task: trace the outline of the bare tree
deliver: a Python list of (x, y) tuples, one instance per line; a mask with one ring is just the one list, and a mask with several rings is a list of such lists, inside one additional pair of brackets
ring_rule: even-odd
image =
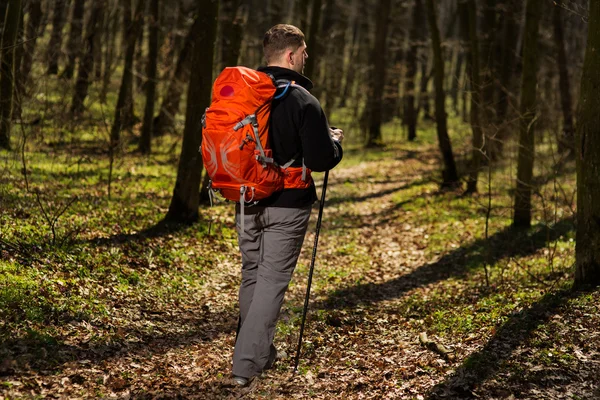
[(28, 6), (28, 13), (29, 17), (25, 33), (26, 40), (24, 44), (24, 50), (21, 65), (21, 84), (24, 88), (27, 86), (32, 66), (33, 58), (37, 42), (38, 35), (40, 34), (40, 29), (42, 18), (41, 0), (30, 0)]
[(373, 48), (371, 58), (373, 62), (372, 82), (369, 86), (367, 101), (365, 111), (367, 114), (368, 132), (366, 144), (367, 147), (380, 146), (382, 143), (382, 138), (381, 129), (383, 92), (386, 78), (386, 40), (389, 23), (389, 16), (391, 9), (391, 0), (380, 0), (377, 10), (376, 23), (375, 44)]
[(56, 75), (58, 72), (59, 59), (61, 55), (61, 51), (63, 35), (62, 33), (65, 20), (66, 7), (68, 3), (68, 0), (55, 0), (53, 7), (52, 30), (50, 41), (48, 45), (48, 66), (47, 73), (50, 75)]
[(79, 64), (78, 71), (72, 103), (71, 112), (74, 116), (80, 115), (84, 110), (84, 101), (87, 96), (89, 86), (91, 82), (90, 76), (93, 72), (95, 47), (97, 45), (96, 36), (99, 35), (98, 28), (105, 4), (105, 0), (96, 0), (93, 5), (87, 26), (85, 36), (83, 43), (83, 48), (80, 52), (83, 56)]
[(181, 154), (173, 196), (165, 219), (171, 221), (192, 222), (198, 219), (199, 191), (202, 169), (202, 158), (199, 149), (201, 142), (201, 120), (204, 109), (209, 106), (212, 83), (214, 44), (216, 36), (216, 31), (218, 8), (218, 0), (197, 0), (198, 9), (203, 11), (198, 16), (199, 26), (202, 27), (195, 41), (192, 62), (197, 67), (193, 70), (188, 87), (186, 117)]
[(148, 44), (149, 48), (147, 73), (148, 71), (148, 81), (146, 89), (146, 103), (141, 135), (139, 149), (143, 154), (148, 154), (151, 150), (151, 143), (153, 123), (155, 97), (156, 87), (158, 54), (159, 12), (159, 0), (151, 0), (150, 5), (150, 16), (149, 27), (150, 31)]
[(85, 7), (85, 0), (74, 0), (71, 19), (69, 35), (67, 45), (67, 63), (61, 75), (62, 78), (71, 79), (75, 70), (75, 62), (80, 57), (82, 44), (82, 39), (83, 23)]
[(19, 15), (22, 12), (21, 7), (21, 0), (9, 0), (2, 37), (0, 72), (0, 148), (10, 149), (10, 137), (12, 122), (13, 100), (14, 86), (16, 79), (15, 62), (14, 58), (16, 41), (18, 31)]
[(589, 8), (588, 40), (583, 70), (576, 136), (577, 194), (576, 268), (575, 277), (575, 286), (580, 287), (586, 285), (600, 286), (600, 229), (598, 229), (600, 212), (600, 185), (598, 181), (600, 174), (600, 97), (597, 92), (600, 85), (600, 76), (598, 72), (600, 68), (600, 1), (590, 1)]
[(531, 223), (531, 196), (533, 187), (534, 143), (534, 131), (537, 108), (537, 96), (536, 91), (539, 62), (538, 51), (538, 39), (539, 23), (541, 16), (542, 0), (527, 0), (526, 12), (525, 33), (523, 52), (523, 69), (521, 91), (519, 133), (519, 144), (516, 186), (513, 225), (519, 227), (529, 227)]
[(436, 123), (439, 147), (442, 154), (444, 165), (443, 178), (442, 187), (455, 187), (459, 182), (458, 175), (454, 159), (451, 142), (448, 134), (447, 125), (447, 117), (445, 107), (444, 75), (444, 65), (441, 46), (440, 33), (438, 28), (436, 12), (434, 6), (433, 0), (426, 0), (427, 14), (431, 35), (434, 58), (434, 72), (436, 116)]
[(144, 0), (138, 0), (135, 10), (134, 17), (128, 30), (126, 51), (125, 56), (125, 60), (122, 79), (117, 102), (114, 119), (111, 131), (111, 148), (117, 147), (120, 142), (120, 133), (124, 126), (128, 123), (127, 118), (127, 113), (129, 106), (128, 102), (133, 100), (128, 97), (133, 81), (132, 68), (136, 41), (138, 33), (142, 26), (141, 21), (143, 17), (143, 12)]

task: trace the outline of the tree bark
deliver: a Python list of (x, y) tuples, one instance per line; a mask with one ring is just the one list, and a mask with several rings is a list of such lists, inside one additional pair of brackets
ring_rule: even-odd
[(500, 47), (500, 56), (499, 58), (502, 62), (499, 72), (500, 86), (498, 90), (498, 97), (496, 109), (497, 124), (500, 128), (496, 136), (495, 146), (492, 148), (493, 152), (489, 155), (493, 159), (499, 159), (503, 153), (504, 144), (512, 130), (512, 126), (507, 120), (509, 105), (509, 98), (515, 86), (513, 82), (515, 67), (517, 40), (520, 29), (520, 21), (519, 17), (522, 9), (522, 1), (518, 0), (506, 0), (506, 5), (504, 15), (504, 28), (502, 43)]
[(119, 8), (116, 7), (108, 13), (107, 18), (107, 30), (105, 31), (106, 53), (104, 59), (104, 65), (102, 81), (102, 88), (100, 94), (100, 100), (102, 103), (106, 103), (106, 98), (113, 71), (113, 64), (119, 25), (118, 22), (118, 14)]
[(102, 49), (103, 37), (106, 37), (106, 33), (109, 28), (108, 25), (106, 15), (106, 3), (101, 9), (99, 16), (98, 14), (97, 29), (100, 31), (94, 35), (95, 40), (94, 47), (93, 61), (94, 69), (94, 79), (99, 81), (102, 77), (102, 56), (103, 54)]
[(467, 19), (465, 23), (468, 28), (469, 43), (468, 50), (468, 54), (470, 58), (469, 69), (469, 76), (471, 91), (471, 110), (470, 114), (472, 134), (472, 153), (469, 171), (466, 193), (477, 193), (477, 188), (478, 176), (481, 163), (483, 147), (483, 133), (481, 125), (481, 80), (479, 58), (479, 47), (477, 31), (477, 12), (475, 0), (468, 0), (459, 4), (461, 11), (461, 18)]
[(146, 103), (139, 148), (140, 152), (144, 154), (149, 154), (151, 150), (151, 139), (153, 135), (152, 129), (153, 125), (154, 108), (156, 87), (157, 72), (158, 54), (159, 12), (159, 0), (151, 0), (150, 7), (149, 35), (148, 47), (149, 51), (148, 58), (148, 80), (146, 90)]
[(61, 55), (61, 51), (63, 34), (62, 35), (65, 19), (65, 9), (67, 4), (67, 0), (55, 0), (53, 11), (52, 26), (52, 31), (49, 44), (48, 45), (48, 66), (47, 73), (50, 75), (56, 75), (58, 72), (59, 59)]
[(406, 57), (406, 68), (407, 68), (405, 80), (404, 119), (408, 129), (408, 140), (412, 141), (416, 139), (417, 111), (415, 104), (416, 85), (415, 83), (417, 71), (417, 59), (421, 38), (420, 32), (422, 28), (422, 22), (424, 19), (424, 9), (422, 0), (415, 0), (413, 8), (412, 26), (409, 35), (409, 50)]
[(95, 46), (97, 43), (96, 36), (100, 34), (98, 27), (104, 6), (104, 0), (95, 0), (89, 19), (86, 30), (85, 39), (83, 42), (84, 48), (80, 53), (84, 55), (79, 64), (77, 77), (71, 109), (71, 113), (75, 116), (81, 115), (84, 110), (84, 101), (87, 96), (90, 83), (90, 76), (93, 72), (94, 62)]
[(23, 58), (21, 64), (21, 77), (22, 87), (26, 89), (33, 62), (33, 57), (35, 50), (42, 20), (42, 15), (41, 0), (30, 0), (29, 5), (29, 16), (25, 34), (26, 38), (26, 41), (23, 46), (24, 46)]
[(600, 185), (598, 180), (600, 176), (600, 98), (598, 94), (600, 88), (600, 76), (598, 72), (600, 68), (600, 2), (590, 0), (589, 9), (588, 36), (586, 53), (584, 62), (577, 122), (576, 139), (577, 191), (577, 218), (575, 287), (581, 287), (587, 285), (600, 286)]
[(85, 0), (74, 0), (70, 26), (70, 31), (67, 44), (67, 63), (61, 75), (61, 77), (68, 79), (72, 79), (75, 69), (76, 60), (81, 56), (83, 22), (85, 7)]
[(14, 56), (14, 63), (15, 79), (13, 85), (13, 103), (12, 120), (20, 120), (21, 118), (22, 111), (21, 107), (24, 90), (21, 74), (20, 74), (23, 55), (24, 51), (23, 44), (25, 40), (24, 35), (24, 11), (22, 6), (19, 13), (17, 40), (15, 41), (16, 45)]
[(538, 35), (542, 4), (541, 0), (527, 0), (526, 12), (525, 33), (523, 52), (523, 69), (521, 91), (519, 131), (519, 144), (515, 200), (513, 221), (513, 225), (517, 227), (529, 227), (531, 223), (531, 197), (533, 185), (533, 172), (535, 144), (534, 139), (534, 131), (537, 108), (537, 97), (536, 92), (538, 69)]
[(166, 220), (191, 223), (198, 220), (199, 190), (202, 168), (202, 158), (199, 149), (201, 142), (201, 119), (205, 109), (209, 106), (211, 93), (214, 46), (218, 13), (218, 0), (197, 0), (198, 9), (204, 11), (198, 15), (198, 19), (201, 29), (195, 43), (192, 61), (193, 65), (197, 66), (192, 73), (188, 88), (186, 118), (182, 147), (175, 187)]
[(368, 117), (368, 134), (366, 144), (367, 147), (382, 146), (382, 136), (381, 131), (383, 94), (386, 78), (386, 40), (389, 22), (389, 16), (391, 8), (391, 0), (380, 0), (377, 15), (375, 41), (371, 58), (374, 64), (372, 76), (373, 80), (369, 88), (366, 110)]
[[(127, 81), (131, 80), (131, 84), (128, 84), (124, 93), (124, 104), (121, 116), (122, 128), (128, 128), (135, 124), (137, 119), (135, 115), (133, 91), (134, 87), (133, 82), (133, 73), (135, 54), (135, 50), (140, 31), (143, 27), (143, 14), (144, 6), (140, 10), (140, 14), (133, 14), (140, 16), (140, 20), (134, 20), (140, 23), (138, 25), (133, 23), (131, 11), (132, 0), (124, 0), (123, 17), (123, 37), (122, 44), (124, 47), (124, 53), (126, 54), (124, 72), (123, 70), (124, 78), (126, 77)], [(128, 36), (134, 25), (135, 25), (136, 36), (131, 44)], [(130, 47), (132, 52), (130, 61), (127, 57)]]
[(559, 74), (559, 81), (561, 105), (563, 116), (563, 126), (562, 133), (558, 139), (558, 151), (563, 154), (570, 150), (574, 150), (574, 132), (573, 111), (572, 100), (568, 67), (568, 63), (566, 52), (562, 17), (561, 6), (555, 5), (553, 14), (554, 36), (557, 53), (557, 58)]
[(238, 63), (244, 31), (244, 22), (241, 13), (239, 12), (240, 0), (222, 0), (221, 3), (224, 15), (220, 19), (223, 32), (221, 40), (221, 64), (219, 68), (219, 71), (228, 66), (236, 66)]
[(16, 80), (16, 75), (14, 59), (16, 39), (18, 31), (19, 15), (22, 12), (21, 7), (21, 0), (10, 0), (6, 12), (5, 20), (2, 37), (0, 73), (0, 148), (10, 149), (10, 141), (12, 121), (13, 100), (14, 84)]
[(438, 139), (440, 150), (442, 154), (444, 162), (444, 166), (442, 187), (452, 188), (456, 186), (459, 182), (451, 144), (447, 129), (447, 117), (445, 109), (444, 74), (444, 64), (442, 56), (441, 42), (433, 0), (426, 0), (427, 14), (431, 35), (434, 58), (434, 65), (435, 101), (436, 109), (435, 113)]
[(179, 110), (180, 99), (184, 90), (184, 86), (189, 77), (191, 65), (191, 60), (194, 47), (195, 38), (199, 37), (203, 28), (199, 18), (196, 18), (185, 39), (184, 44), (178, 58), (175, 71), (169, 85), (166, 93), (162, 101), (158, 116), (153, 121), (155, 136), (160, 136), (171, 130), (173, 126), (175, 118)]
[(114, 151), (120, 144), (120, 133), (123, 128), (127, 126), (127, 111), (129, 106), (127, 102), (130, 101), (127, 94), (130, 90), (133, 84), (133, 76), (131, 70), (133, 63), (135, 49), (138, 33), (141, 28), (141, 22), (143, 15), (144, 0), (138, 0), (135, 10), (134, 19), (128, 30), (126, 52), (122, 80), (119, 92), (111, 134), (111, 147)]
[(314, 78), (316, 67), (316, 63), (319, 56), (318, 50), (319, 48), (319, 39), (320, 31), (319, 33), (321, 14), (322, 0), (313, 0), (312, 9), (312, 13), (308, 37), (307, 48), (309, 55), (306, 61), (305, 68), (305, 75), (310, 78)]

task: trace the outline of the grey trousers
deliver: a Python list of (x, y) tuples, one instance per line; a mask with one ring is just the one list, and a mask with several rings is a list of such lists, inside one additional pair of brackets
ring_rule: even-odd
[(302, 208), (248, 207), (244, 209), (244, 232), (241, 232), (240, 209), (239, 203), (236, 207), (236, 224), (242, 260), (242, 279), (239, 292), (240, 325), (233, 356), (233, 375), (249, 378), (259, 374), (262, 370), (271, 366), (274, 360), (276, 352), (273, 342), (276, 324), (285, 295), (299, 256), (310, 217), (311, 207)]

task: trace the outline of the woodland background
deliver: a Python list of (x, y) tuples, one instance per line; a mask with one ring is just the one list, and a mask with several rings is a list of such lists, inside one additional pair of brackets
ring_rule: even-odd
[[(241, 398), (596, 398), (600, 397), (600, 112), (600, 2), (593, 0), (311, 0), (97, 0), (0, 0), (2, 41), (0, 60), (0, 397)], [(346, 131), (344, 162), (332, 172), (300, 373), (292, 375), (289, 359), (242, 391), (227, 383), (235, 331), (239, 258), (230, 203), (208, 206), (207, 181), (200, 156), (201, 116), (210, 103), (211, 82), (226, 65), (262, 66), (262, 35), (275, 23), (293, 23), (306, 33), (309, 56), (305, 71), (332, 124)], [(291, 355), (295, 350), (313, 232), (309, 234), (278, 325), (277, 344)]]

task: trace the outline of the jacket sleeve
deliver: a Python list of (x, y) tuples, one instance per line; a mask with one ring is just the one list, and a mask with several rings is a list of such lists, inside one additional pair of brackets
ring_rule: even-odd
[(334, 140), (331, 136), (327, 119), (319, 103), (314, 97), (310, 96), (304, 108), (300, 128), (300, 133), (305, 165), (310, 169), (316, 172), (323, 172), (332, 169), (341, 161), (343, 154), (342, 146), (338, 141)]

